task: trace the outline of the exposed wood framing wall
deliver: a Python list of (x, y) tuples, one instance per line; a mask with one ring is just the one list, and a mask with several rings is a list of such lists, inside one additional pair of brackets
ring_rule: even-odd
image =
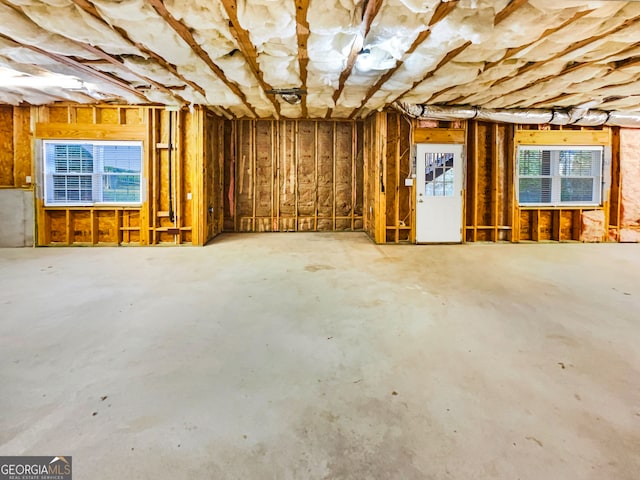
[(202, 202), (200, 216), (201, 235), (202, 243), (207, 242), (223, 231), (224, 225), (224, 120), (208, 112), (203, 118), (205, 122), (201, 149), (203, 153), (202, 180)]
[(384, 243), (386, 239), (386, 195), (385, 190), (386, 184), (385, 160), (387, 151), (386, 128), (387, 114), (383, 112), (377, 112), (367, 118), (364, 124), (364, 143), (366, 147), (364, 153), (364, 182), (365, 186), (364, 199), (364, 229), (376, 243)]
[(16, 107), (0, 105), (0, 188), (32, 188), (33, 183), (32, 142), (30, 131), (30, 107)]
[(513, 218), (515, 205), (514, 186), (514, 166), (513, 137), (515, 129), (514, 125), (469, 121), (467, 136), (465, 207), (465, 231), (464, 240), (468, 242), (483, 241), (513, 241)]
[(283, 231), (350, 231), (363, 229), (363, 165), (362, 124), (354, 121), (315, 121), (239, 120), (225, 123), (225, 230), (241, 232)]
[[(590, 207), (520, 207), (515, 200), (515, 188), (512, 195), (514, 201), (512, 238), (509, 239), (514, 242), (527, 241), (570, 241), (599, 242), (609, 240), (609, 220), (610, 206), (609, 201), (611, 188), (605, 188), (602, 199), (602, 206)], [(518, 126), (514, 133), (513, 148), (510, 148), (513, 158), (509, 163), (514, 166), (517, 145), (600, 145), (612, 148), (612, 129), (607, 127), (589, 128), (557, 128), (551, 129), (528, 126)], [(603, 174), (606, 186), (611, 185), (612, 172), (619, 168), (617, 164), (619, 157), (616, 152), (612, 157), (612, 163), (605, 163)], [(515, 173), (512, 177), (515, 185)], [(613, 190), (618, 189), (617, 184)]]
[(411, 122), (398, 113), (391, 112), (387, 116), (386, 123), (387, 131), (386, 136), (387, 142), (384, 160), (385, 182), (385, 201), (386, 205), (385, 212), (385, 243), (394, 243), (415, 242), (414, 220), (415, 214), (414, 195), (414, 186), (405, 186), (405, 179), (411, 179), (412, 169)]
[[(143, 140), (143, 204), (139, 207), (99, 206), (89, 207), (45, 207), (40, 190), (37, 199), (37, 245), (108, 245), (203, 244), (211, 235), (206, 229), (208, 214), (203, 190), (205, 155), (216, 153), (203, 147), (206, 117), (203, 109), (197, 108), (192, 113), (187, 111), (170, 112), (161, 107), (100, 106), (82, 107), (65, 105), (35, 108), (35, 139), (112, 140)], [(175, 213), (174, 222), (169, 217), (169, 144), (172, 148), (171, 176), (172, 180), (172, 206)], [(169, 141), (169, 117), (172, 123), (172, 141)]]
[[(462, 124), (449, 122), (416, 122), (408, 119), (396, 112), (378, 112), (365, 120), (365, 143), (368, 147), (366, 151), (365, 164), (367, 211), (365, 217), (366, 232), (378, 243), (415, 243), (415, 179), (412, 178), (414, 153), (412, 145), (418, 143), (464, 143), (464, 128)], [(406, 180), (410, 181), (412, 185), (407, 185)]]
[[(628, 164), (621, 158), (618, 128), (599, 127), (585, 128), (573, 127), (523, 126), (474, 121), (468, 122), (414, 121), (412, 131), (404, 127), (405, 121), (395, 112), (378, 112), (365, 120), (365, 180), (365, 229), (377, 243), (398, 243), (404, 241), (415, 242), (415, 220), (414, 189), (403, 185), (409, 175), (413, 153), (410, 148), (410, 143), (465, 143), (465, 183), (463, 215), (464, 225), (464, 241), (510, 241), (620, 241), (624, 213), (631, 210), (633, 196), (636, 189), (632, 181), (635, 163), (640, 163), (634, 159), (634, 146), (637, 142), (628, 132), (625, 156), (629, 158)], [(604, 172), (605, 186), (611, 186), (603, 191), (603, 205), (596, 207), (519, 207), (516, 197), (516, 149), (518, 144), (565, 145), (602, 145), (611, 148), (611, 162), (605, 164)], [(640, 206), (627, 216), (624, 238), (636, 238), (636, 224), (640, 226)], [(622, 193), (625, 173), (628, 179), (627, 196)], [(625, 201), (629, 207), (625, 211)]]

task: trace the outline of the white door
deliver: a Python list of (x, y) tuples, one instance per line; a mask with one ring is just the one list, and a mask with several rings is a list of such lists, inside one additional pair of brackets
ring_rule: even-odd
[(462, 187), (463, 169), (462, 158), (463, 144), (417, 144), (416, 213), (416, 243), (457, 243), (462, 242)]

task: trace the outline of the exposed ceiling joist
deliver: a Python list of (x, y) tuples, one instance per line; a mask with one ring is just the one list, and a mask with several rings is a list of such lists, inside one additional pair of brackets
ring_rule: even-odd
[(83, 47), (84, 49), (93, 54), (139, 78), (149, 84), (161, 91), (175, 98), (179, 103), (183, 104), (187, 103), (184, 99), (168, 88), (152, 79), (134, 71), (125, 66), (122, 61), (111, 56), (100, 49), (87, 44), (71, 40), (75, 43)]
[(248, 101), (245, 95), (236, 83), (229, 80), (221, 69), (216, 65), (208, 54), (195, 39), (190, 29), (172, 15), (165, 6), (162, 0), (147, 0), (154, 9), (167, 23), (191, 48), (198, 57), (204, 61), (211, 70), (235, 95), (239, 97), (244, 104), (254, 116), (258, 116), (254, 108)]
[(149, 100), (141, 93), (133, 88), (125, 82), (110, 75), (94, 69), (89, 66), (71, 59), (68, 57), (50, 52), (33, 45), (21, 44), (1, 33), (0, 34), (0, 39), (7, 41), (49, 58), (56, 62), (76, 70), (82, 75), (86, 75), (92, 77), (101, 82), (104, 82), (136, 96), (141, 99), (143, 103), (149, 103)]
[[(176, 99), (177, 102), (182, 104), (186, 103), (184, 99), (163, 85), (126, 67), (121, 60), (117, 59), (98, 48), (83, 42), (76, 40), (67, 38), (67, 40), (77, 45), (91, 54), (104, 60), (111, 64), (112, 64), (151, 85), (168, 95)], [(24, 17), (26, 21), (33, 23), (20, 7), (14, 5), (10, 5), (12, 9)], [(96, 71), (93, 69), (85, 65), (84, 67)], [(34, 28), (39, 28), (35, 23), (34, 24)], [(145, 97), (144, 97), (147, 103), (149, 100)]]
[[(568, 65), (559, 73), (534, 80), (521, 87), (515, 89), (507, 93), (501, 95), (501, 97), (508, 97), (514, 94), (519, 93), (536, 86), (555, 79), (572, 74), (581, 69), (589, 67), (600, 66), (608, 66), (610, 72), (620, 67), (620, 65), (612, 64), (606, 64), (602, 63), (602, 58), (587, 62), (578, 62)], [(611, 52), (606, 55), (608, 56), (622, 54), (640, 47), (640, 42), (638, 42), (616, 52)]]
[(501, 11), (497, 13), (494, 19), (494, 26), (497, 26), (499, 24), (518, 9), (528, 2), (528, 0), (511, 0), (508, 5), (504, 7)]
[[(399, 95), (396, 96), (393, 101), (401, 98), (415, 88), (420, 84), (435, 75), (437, 71), (469, 47), (472, 43), (471, 41), (467, 41), (466, 43), (449, 52), (445, 56), (437, 65), (434, 69), (429, 72), (421, 79), (414, 82), (411, 87)], [(527, 0), (510, 0), (509, 4), (496, 14), (494, 21), (494, 27), (498, 25), (523, 5), (527, 3)]]
[[(543, 40), (550, 35), (569, 26), (579, 19), (593, 12), (593, 10), (583, 10), (585, 11), (580, 11), (570, 18), (557, 26), (546, 30), (535, 40), (526, 44), (508, 49), (501, 59), (494, 62), (486, 63), (483, 73), (501, 64), (521, 51)], [(448, 92), (458, 87), (458, 85), (452, 85), (433, 94), (427, 101), (436, 100), (438, 96)], [(451, 102), (457, 104), (464, 103), (467, 97), (463, 96), (455, 99)]]
[(632, 57), (627, 59), (616, 62), (616, 68), (621, 69), (640, 66), (640, 57), (635, 56), (637, 57)]
[[(190, 86), (200, 94), (206, 97), (206, 93), (202, 87), (191, 81), (178, 72), (175, 66), (168, 62), (160, 55), (141, 44), (132, 40), (124, 29), (116, 26), (112, 28), (130, 45), (134, 46), (143, 53), (154, 60), (166, 70), (179, 79)], [(104, 20), (95, 6), (90, 0), (72, 0), (77, 6), (95, 18), (107, 29), (112, 27)]]
[[(429, 105), (467, 105), (480, 108), (529, 107), (562, 92), (557, 108), (589, 104), (640, 111), (640, 96), (637, 90), (640, 14), (634, 2), (620, 0), (573, 2), (533, 0), (360, 0), (321, 2), (306, 0), (194, 0), (187, 2), (152, 0), (143, 3), (102, 0), (0, 0), (0, 33), (0, 54), (7, 81), (0, 101), (13, 103), (59, 101), (90, 103), (107, 99), (115, 102), (176, 104), (188, 101), (202, 104), (228, 117), (301, 118), (324, 116), (357, 118), (365, 113), (386, 106), (401, 94)], [(92, 85), (59, 82), (59, 87), (46, 83), (60, 74), (76, 76)], [(361, 48), (370, 49), (360, 69)], [(19, 72), (43, 79), (10, 79), (22, 76)], [(374, 29), (381, 38), (371, 39)], [(450, 41), (437, 41), (436, 34)], [(354, 43), (354, 29), (360, 32)]]
[[(237, 5), (236, 0), (220, 0), (230, 20), (229, 29), (236, 40), (239, 49), (244, 56), (251, 70), (255, 76), (264, 92), (274, 90), (272, 86), (265, 82), (262, 72), (257, 61), (257, 52), (255, 47), (250, 38), (248, 31), (241, 26), (237, 15)], [(280, 114), (280, 105), (274, 95), (267, 95), (275, 109), (277, 118)], [(157, 2), (158, 0), (152, 0)]]
[(355, 109), (351, 114), (349, 118), (355, 118), (368, 101), (395, 73), (403, 64), (410, 54), (414, 52), (418, 47), (422, 43), (429, 37), (433, 26), (448, 15), (456, 6), (459, 0), (453, 0), (448, 2), (440, 1), (433, 14), (426, 29), (420, 32), (410, 47), (406, 52), (402, 60), (398, 60), (395, 65), (381, 76), (378, 80), (368, 91), (361, 103), (360, 107)]
[[(334, 92), (333, 97), (334, 104), (337, 102), (354, 67), (357, 57), (363, 46), (363, 42), (367, 35), (371, 27), (373, 21), (380, 9), (383, 0), (364, 0), (364, 7), (361, 24), (358, 32), (355, 37), (350, 50), (345, 67), (340, 75), (337, 88)], [(328, 109), (327, 116), (330, 116), (332, 109)]]
[[(533, 62), (523, 66), (517, 70), (515, 77), (527, 72), (540, 67), (554, 60), (561, 58), (566, 55), (580, 49), (606, 37), (627, 28), (640, 21), (640, 15), (626, 20), (621, 24), (601, 34), (590, 37), (576, 42), (566, 48), (560, 52), (544, 60), (537, 62)], [(495, 86), (505, 82), (514, 77), (505, 77), (498, 80), (491, 85)]]
[[(301, 85), (301, 90), (306, 90), (307, 74), (307, 68), (309, 61), (307, 47), (307, 43), (310, 31), (307, 19), (309, 0), (295, 0), (296, 12), (296, 31), (298, 47), (298, 57)], [(308, 114), (307, 108), (306, 95), (302, 95), (301, 100), (302, 117), (306, 117)]]

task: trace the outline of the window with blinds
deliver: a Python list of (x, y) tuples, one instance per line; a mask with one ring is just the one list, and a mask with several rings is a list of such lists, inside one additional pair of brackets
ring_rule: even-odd
[(98, 141), (93, 142), (61, 141), (43, 141), (44, 147), (45, 205), (84, 205), (89, 206), (97, 204), (141, 204), (141, 196), (142, 142), (130, 142)]
[(563, 206), (601, 205), (602, 179), (603, 147), (555, 146), (520, 146), (518, 150), (517, 163), (517, 197), (520, 205), (542, 206), (546, 205)]

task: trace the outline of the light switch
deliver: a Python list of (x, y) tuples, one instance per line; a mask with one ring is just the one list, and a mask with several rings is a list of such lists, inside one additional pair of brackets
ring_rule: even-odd
[(25, 181), (26, 184), (31, 184), (32, 182), (32, 177), (30, 176), (26, 176)]
[(193, 193), (189, 192), (187, 194), (187, 200), (192, 200), (192, 194)]

